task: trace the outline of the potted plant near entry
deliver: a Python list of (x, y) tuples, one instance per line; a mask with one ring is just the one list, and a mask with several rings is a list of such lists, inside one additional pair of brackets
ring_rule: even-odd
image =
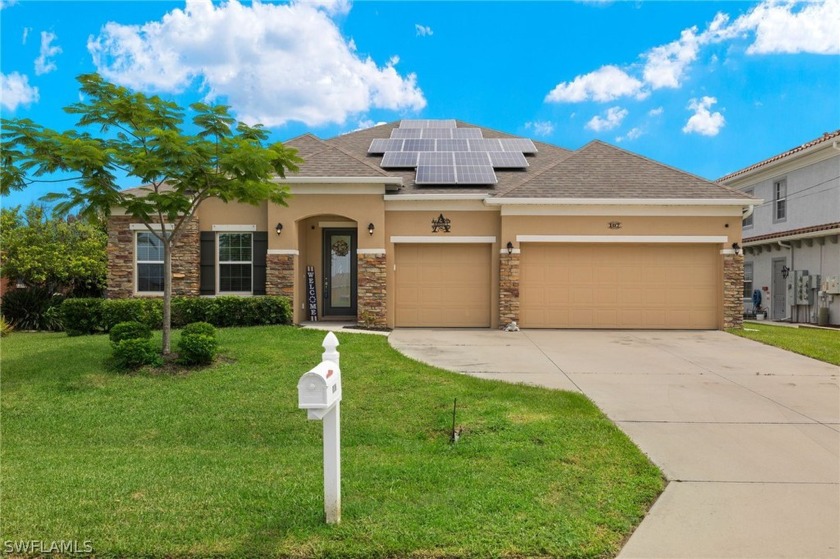
[(756, 320), (765, 320), (766, 316), (766, 310), (761, 306), (762, 300), (762, 294), (761, 290), (757, 289), (753, 291), (752, 298), (753, 306)]

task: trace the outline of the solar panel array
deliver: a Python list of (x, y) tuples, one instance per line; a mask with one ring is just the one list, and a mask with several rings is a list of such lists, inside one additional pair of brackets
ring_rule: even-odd
[(390, 139), (373, 139), (368, 154), (384, 154), (380, 164), (381, 168), (416, 168), (416, 184), (436, 185), (451, 184), (489, 185), (498, 183), (494, 170), (502, 168), (510, 169), (525, 168), (529, 166), (525, 154), (536, 154), (537, 150), (532, 141), (525, 138), (484, 138), (480, 128), (457, 128), (454, 120), (402, 120), (399, 128), (392, 130)]

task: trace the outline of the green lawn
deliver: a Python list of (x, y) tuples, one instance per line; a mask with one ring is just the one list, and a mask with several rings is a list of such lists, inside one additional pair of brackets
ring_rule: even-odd
[[(321, 422), (309, 421), (297, 405), (296, 383), (300, 375), (320, 360), (322, 333), (283, 326), (219, 330), (223, 360), (214, 367), (180, 375), (119, 374), (104, 367), (110, 347), (106, 336), (68, 338), (62, 334), (15, 334), (2, 340), (2, 448), (2, 500), (0, 540), (90, 540), (98, 557), (340, 557), (613, 557), (664, 487), (660, 472), (586, 398), (576, 394), (493, 382), (446, 372), (406, 359), (390, 348), (385, 337), (339, 333), (344, 393), (342, 405), (343, 513), (339, 527), (322, 523)], [(452, 402), (457, 397), (464, 434), (455, 446), (448, 444)]]
[(840, 330), (835, 330), (811, 328), (795, 328), (752, 323), (745, 324), (743, 329), (735, 329), (729, 330), (730, 333), (784, 349), (836, 365), (840, 365)]

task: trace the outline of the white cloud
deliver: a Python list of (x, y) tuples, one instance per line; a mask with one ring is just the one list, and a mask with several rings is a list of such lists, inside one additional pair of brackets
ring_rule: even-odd
[(351, 116), (376, 108), (402, 111), (423, 109), (426, 101), (414, 74), (401, 75), (396, 68), (396, 58), (379, 67), (371, 58), (359, 58), (331, 18), (332, 11), (348, 4), (336, 1), (283, 4), (254, 3), (245, 7), (234, 0), (217, 6), (206, 0), (187, 0), (185, 8), (172, 10), (161, 19), (138, 26), (108, 22), (97, 36), (88, 38), (88, 47), (98, 71), (108, 79), (135, 89), (180, 93), (197, 79), (206, 92), (206, 101), (220, 99), (233, 107), (240, 119), (276, 127), (292, 120), (315, 126), (330, 122), (343, 123)]
[(57, 46), (52, 46), (51, 43), (57, 38), (55, 34), (47, 31), (41, 31), (41, 38), (40, 54), (35, 61), (35, 71), (36, 75), (42, 75), (56, 70), (57, 66), (51, 58), (62, 52), (61, 48)]
[(428, 26), (424, 26), (420, 24), (415, 24), (416, 34), (418, 36), (433, 36), (433, 30)]
[(821, 2), (807, 3), (799, 11), (793, 11), (802, 4), (791, 2), (781, 2), (765, 1), (743, 16), (739, 17), (731, 26), (738, 31), (753, 31), (756, 38), (747, 50), (748, 54), (801, 53), (828, 54), (840, 54), (840, 33), (838, 26), (840, 19), (840, 0), (825, 0)]
[(717, 99), (714, 97), (705, 96), (700, 99), (692, 98), (689, 103), (687, 109), (696, 112), (688, 120), (686, 124), (681, 130), (685, 133), (695, 133), (707, 136), (716, 136), (725, 124), (725, 120), (723, 116), (720, 112), (711, 112), (711, 106), (717, 103)]
[(700, 47), (696, 26), (682, 31), (680, 39), (662, 46), (654, 47), (641, 56), (646, 60), (643, 71), (644, 80), (652, 89), (669, 88), (679, 88), (689, 63), (695, 61)]
[(355, 132), (382, 125), (387, 124), (387, 122), (383, 121), (374, 122), (373, 120), (369, 119), (365, 119), (358, 121), (356, 128), (351, 131), (346, 133)]
[(605, 117), (596, 116), (589, 120), (585, 126), (585, 128), (598, 132), (614, 129), (620, 125), (623, 120), (629, 113), (627, 110), (617, 106), (608, 109), (603, 113)]
[(642, 99), (646, 95), (642, 90), (643, 84), (616, 66), (606, 65), (593, 72), (577, 76), (572, 82), (561, 82), (548, 94), (545, 100), (549, 102), (578, 102), (590, 99), (597, 101), (608, 101), (625, 96), (635, 96)]
[(348, 0), (292, 0), (293, 4), (303, 5), (322, 10), (331, 15), (344, 15), (350, 12), (351, 2)]
[(644, 134), (644, 131), (639, 127), (635, 127), (631, 129), (623, 136), (616, 137), (616, 141), (620, 143), (626, 140), (634, 140), (638, 138)]
[(551, 135), (554, 131), (554, 124), (549, 121), (535, 121), (531, 122), (526, 122), (525, 128), (533, 130), (536, 136), (547, 136)]
[(29, 33), (31, 32), (32, 28), (30, 27), (24, 27), (22, 35), (22, 44), (25, 45), (27, 41)]
[(0, 106), (10, 111), (14, 111), (17, 107), (22, 105), (27, 106), (39, 100), (39, 92), (37, 87), (30, 86), (28, 82), (28, 77), (13, 71), (10, 75), (0, 73)]
[(0, 10), (10, 7), (16, 4), (18, 0), (0, 0)]
[(663, 115), (664, 109), (661, 105), (660, 107), (655, 108), (648, 111), (648, 115), (652, 117)]

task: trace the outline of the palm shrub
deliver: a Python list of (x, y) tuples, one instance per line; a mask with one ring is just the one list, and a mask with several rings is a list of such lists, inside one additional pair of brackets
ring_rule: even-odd
[(63, 329), (61, 317), (58, 307), (65, 298), (61, 295), (52, 293), (44, 287), (31, 287), (27, 288), (11, 290), (4, 294), (0, 303), (0, 312), (3, 316), (15, 329), (25, 330), (59, 331)]
[(0, 337), (4, 337), (9, 335), (13, 331), (13, 327), (0, 315)]

